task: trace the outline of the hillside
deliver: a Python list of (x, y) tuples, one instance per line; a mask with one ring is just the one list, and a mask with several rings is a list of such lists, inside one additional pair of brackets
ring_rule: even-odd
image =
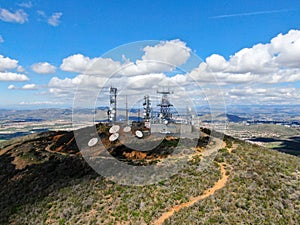
[[(300, 219), (300, 158), (239, 141), (227, 136), (224, 141), (223, 148), (219, 150), (215, 158), (202, 170), (197, 169), (203, 159), (203, 147), (207, 143), (205, 138), (200, 139), (196, 148), (192, 148), (193, 152), (188, 165), (177, 174), (167, 180), (161, 181), (157, 184), (144, 186), (125, 186), (114, 183), (102, 177), (93, 171), (82, 158), (77, 148), (72, 132), (46, 132), (16, 139), (2, 143), (0, 150), (0, 224), (296, 224)], [(155, 153), (147, 155), (148, 159), (164, 160), (164, 157), (157, 158), (157, 154), (165, 153), (166, 146), (173, 147), (172, 139), (166, 139), (163, 145), (158, 146)], [(144, 160), (146, 157), (136, 158), (137, 154), (127, 154), (129, 150), (125, 149), (123, 153), (113, 152), (118, 157), (135, 155), (134, 159), (127, 160)]]

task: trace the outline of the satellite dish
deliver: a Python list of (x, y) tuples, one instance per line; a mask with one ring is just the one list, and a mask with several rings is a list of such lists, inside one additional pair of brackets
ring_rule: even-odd
[(111, 134), (116, 133), (120, 130), (120, 126), (118, 125), (114, 125), (109, 129), (109, 133), (113, 133)]
[(113, 133), (109, 138), (110, 143), (111, 142), (116, 141), (119, 137), (119, 133)]
[(124, 127), (123, 131), (126, 133), (127, 133), (131, 131), (131, 127), (129, 126), (125, 126), (127, 127)]
[(98, 141), (98, 138), (93, 138), (89, 140), (88, 145), (90, 147), (92, 147), (96, 145)]
[(135, 134), (138, 138), (142, 138), (143, 136), (143, 135), (142, 131), (138, 130), (135, 132)]

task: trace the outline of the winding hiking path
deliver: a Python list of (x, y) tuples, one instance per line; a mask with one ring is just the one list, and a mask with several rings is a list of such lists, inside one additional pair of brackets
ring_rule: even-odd
[(205, 190), (203, 194), (199, 196), (190, 198), (190, 201), (185, 203), (180, 204), (173, 207), (168, 211), (162, 214), (162, 216), (153, 223), (156, 225), (162, 225), (164, 221), (170, 217), (176, 212), (177, 212), (183, 208), (192, 206), (199, 201), (204, 199), (214, 194), (217, 190), (221, 189), (225, 186), (228, 179), (228, 175), (226, 175), (225, 164), (223, 163), (219, 163), (221, 173), (222, 177), (214, 184), (214, 186), (206, 190)]

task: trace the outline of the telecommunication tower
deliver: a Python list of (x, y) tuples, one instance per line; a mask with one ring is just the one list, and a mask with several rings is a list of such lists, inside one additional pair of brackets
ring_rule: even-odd
[(144, 102), (143, 104), (144, 108), (143, 117), (144, 115), (144, 120), (145, 122), (149, 122), (150, 121), (151, 113), (151, 102), (149, 98), (149, 95), (145, 95), (147, 96), (144, 96)]
[(116, 122), (117, 116), (117, 88), (111, 87), (110, 90), (110, 108), (108, 113), (109, 115), (109, 121), (112, 122)]
[(171, 119), (172, 121), (172, 114), (170, 110), (170, 107), (174, 106), (169, 102), (168, 95), (173, 93), (174, 92), (166, 91), (157, 91), (158, 94), (162, 94), (162, 96), (161, 103), (156, 106), (160, 106), (160, 110), (159, 117), (162, 121), (166, 122), (170, 122)]

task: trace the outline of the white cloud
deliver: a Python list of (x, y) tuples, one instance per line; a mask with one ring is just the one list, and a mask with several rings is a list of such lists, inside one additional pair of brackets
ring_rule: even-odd
[(31, 67), (34, 72), (41, 74), (51, 74), (56, 72), (56, 67), (47, 62), (38, 62), (40, 63), (33, 64)]
[(270, 83), (293, 82), (300, 81), (300, 30), (292, 30), (285, 34), (280, 34), (271, 40), (270, 43), (264, 44), (259, 44), (255, 45), (251, 48), (244, 48), (237, 52), (227, 60), (221, 55), (214, 54), (206, 58), (206, 61), (197, 68), (192, 71), (190, 75), (196, 80), (204, 82), (215, 82), (214, 78), (220, 81), (221, 84), (253, 82), (256, 83)]
[(14, 85), (9, 85), (8, 88), (10, 90), (34, 90), (38, 89), (37, 85), (35, 84), (26, 84), (21, 87), (17, 87)]
[(273, 72), (276, 72), (277, 70), (276, 66), (272, 60), (273, 56), (273, 54), (269, 51), (270, 45), (268, 44), (259, 44), (255, 45), (251, 48), (245, 48), (239, 51), (232, 56), (230, 58), (228, 67), (225, 72), (234, 73), (244, 73), (261, 74)]
[(228, 63), (223, 56), (216, 54), (214, 54), (209, 57), (206, 58), (206, 62), (209, 67), (212, 71), (217, 72), (223, 71), (228, 67)]
[(191, 49), (187, 47), (185, 43), (177, 39), (176, 40), (166, 41), (162, 41), (156, 45), (152, 46), (147, 46), (143, 48), (144, 53), (141, 60), (136, 60), (135, 62), (131, 62), (127, 60), (126, 61), (120, 73), (120, 74), (130, 76), (145, 74), (156, 73), (169, 72), (182, 65), (187, 62), (190, 56)]
[(56, 102), (46, 101), (41, 101), (27, 102), (23, 101), (18, 104), (20, 105), (59, 105), (64, 104), (63, 102), (59, 102), (55, 101)]
[(239, 88), (234, 88), (226, 91), (225, 97), (227, 102), (231, 104), (235, 103), (236, 104), (290, 104), (294, 104), (300, 101), (300, 89), (293, 87), (241, 87)]
[(142, 57), (142, 60), (149, 60), (158, 61), (170, 64), (170, 65), (179, 66), (183, 64), (187, 61), (190, 56), (190, 53), (191, 49), (187, 47), (185, 43), (177, 39), (176, 40), (166, 41), (162, 41), (158, 44), (154, 46), (147, 46), (143, 49), (145, 53)]
[[(0, 55), (0, 81), (26, 81), (30, 79), (24, 74), (21, 73), (25, 71), (24, 70), (22, 66), (18, 65), (18, 61), (14, 59), (8, 58), (10, 57), (5, 57), (2, 55)], [(15, 70), (20, 73), (16, 73), (9, 70)]]
[(31, 1), (27, 2), (23, 2), (19, 4), (18, 5), (18, 6), (26, 8), (31, 8), (33, 5)]
[[(104, 91), (111, 86), (117, 87), (120, 93), (121, 91), (123, 96), (126, 92), (132, 99), (133, 95), (141, 97), (146, 93), (154, 93), (162, 87), (173, 87), (185, 89), (180, 82), (186, 81), (184, 75), (178, 75), (174, 77), (168, 77), (162, 73), (154, 73), (152, 74), (141, 75), (133, 76), (117, 76), (112, 78), (108, 80), (105, 76), (86, 75), (80, 74), (73, 78), (67, 78), (61, 79), (57, 77), (52, 78), (48, 84), (49, 89), (50, 93), (59, 98), (71, 100), (74, 98), (74, 94), (76, 93), (76, 102), (81, 101), (85, 104), (91, 99), (95, 99), (99, 94), (99, 91)], [(101, 95), (102, 97), (103, 93), (99, 95)]]
[[(78, 93), (80, 92), (79, 96), (85, 101), (86, 101), (91, 98), (90, 93), (96, 90), (99, 91), (99, 89), (98, 85), (106, 82), (105, 78), (97, 76), (85, 75), (77, 75), (76, 77), (72, 78), (67, 78), (61, 79), (57, 77), (54, 77), (49, 81), (48, 86), (50, 94), (51, 94), (56, 97), (63, 101), (72, 101), (76, 92)], [(92, 97), (97, 95), (92, 94)], [(80, 89), (78, 88), (80, 83)]]
[(39, 17), (39, 20), (46, 22), (50, 25), (55, 27), (59, 25), (61, 21), (60, 20), (60, 19), (63, 14), (62, 12), (58, 12), (54, 13), (50, 16), (48, 16), (45, 12), (41, 10), (38, 10), (36, 11)]
[(94, 62), (94, 60), (92, 60), (88, 57), (86, 57), (81, 54), (75, 54), (64, 59), (60, 67), (62, 69), (60, 70), (71, 72), (76, 72), (80, 73), (86, 71)]
[[(198, 87), (208, 93), (205, 88), (213, 85), (220, 84), (226, 94), (226, 99), (242, 103), (246, 103), (248, 97), (255, 104), (255, 97), (261, 102), (279, 102), (287, 99), (292, 102), (299, 100), (300, 93), (298, 89), (280, 88), (244, 88), (237, 86), (270, 84), (274, 85), (280, 83), (292, 83), (300, 81), (300, 31), (296, 30), (292, 30), (286, 34), (280, 34), (274, 38), (269, 43), (263, 44), (257, 44), (249, 48), (245, 48), (238, 51), (227, 59), (220, 55), (214, 54), (206, 58), (206, 60), (186, 74), (176, 74), (174, 69), (183, 65), (190, 59), (191, 51), (184, 42), (177, 40), (161, 42), (155, 46), (147, 46), (143, 48), (144, 54), (138, 59), (133, 62), (124, 56), (122, 62), (115, 61), (108, 58), (90, 58), (81, 54), (73, 55), (64, 59), (60, 67), (62, 70), (71, 72), (82, 73), (72, 78), (61, 79), (56, 77), (51, 79), (48, 85), (51, 93), (58, 97), (69, 97), (74, 96), (75, 90), (79, 84), (83, 96), (88, 95), (89, 91), (94, 91), (111, 85), (116, 86), (122, 90), (123, 86), (127, 88), (127, 93), (142, 95), (151, 90), (156, 90), (162, 87), (167, 87), (176, 88), (179, 97), (184, 95), (184, 93), (199, 99), (199, 90), (193, 90)], [(212, 98), (220, 98), (219, 93), (215, 93), (206, 98), (212, 101), (217, 100)], [(233, 86), (237, 89), (227, 90)], [(112, 79), (108, 76), (115, 73)], [(179, 91), (178, 87), (183, 89)]]
[(276, 37), (271, 40), (271, 49), (272, 53), (276, 55), (275, 59), (275, 62), (279, 64), (279, 66), (289, 67), (296, 68), (300, 68), (300, 31), (298, 30), (291, 30), (286, 34), (280, 34)]
[(12, 12), (6, 9), (1, 8), (0, 11), (0, 20), (1, 20), (5, 22), (9, 22), (18, 23), (22, 24), (28, 21), (28, 15), (21, 9), (18, 10), (14, 12)]
[(16, 70), (18, 70), (16, 71), (21, 73), (25, 71), (25, 70), (22, 66), (18, 65), (20, 66), (17, 66)]
[(130, 85), (130, 89), (150, 90), (156, 87), (159, 87), (160, 83), (163, 82), (166, 77), (164, 74), (160, 73), (161, 74), (155, 74), (156, 73), (152, 74), (143, 75), (135, 76), (131, 76), (127, 81), (127, 85)]
[(2, 36), (1, 34), (0, 37), (0, 43), (3, 43), (4, 41), (3, 37)]
[(239, 51), (232, 56), (230, 58), (227, 62), (224, 57), (216, 54), (212, 55), (206, 59), (206, 64), (203, 68), (205, 67), (205, 71), (209, 73), (213, 73), (217, 78), (222, 79), (219, 81), (240, 82), (247, 82), (257, 78), (256, 74), (257, 75), (262, 75), (275, 73), (279, 70), (277, 66), (273, 61), (273, 56), (269, 50), (269, 45), (258, 44), (250, 48), (245, 48)]
[(58, 26), (60, 22), (60, 19), (63, 14), (60, 12), (55, 12), (57, 13), (53, 13), (48, 19), (48, 24), (52, 26)]
[(81, 54), (75, 54), (64, 59), (60, 67), (62, 70), (70, 72), (84, 73), (88, 74), (105, 75), (110, 75), (115, 72), (121, 68), (121, 63), (108, 58), (95, 58), (91, 59), (88, 57), (84, 56)]
[(18, 82), (27, 81), (30, 79), (26, 76), (27, 75), (21, 74), (10, 72), (0, 72), (0, 81), (14, 81)]
[(37, 88), (36, 84), (26, 84), (20, 89), (25, 90), (36, 90)]
[(185, 63), (189, 59), (190, 55), (190, 48), (186, 47), (186, 43), (179, 40), (173, 40), (169, 41), (163, 41), (154, 46), (147, 46), (142, 49), (144, 53), (141, 59), (139, 59), (134, 62), (132, 62), (123, 55), (123, 65), (121, 62), (115, 61), (109, 58), (91, 58), (84, 56), (81, 54), (76, 54), (63, 59), (63, 62), (60, 67), (63, 71), (100, 75), (104, 75), (108, 76), (116, 72), (121, 75), (130, 76), (155, 73), (168, 72)]
[(50, 80), (48, 85), (49, 87), (62, 88), (74, 88), (80, 83), (80, 79), (78, 76), (72, 79), (68, 78), (62, 79), (57, 78), (59, 77), (54, 77)]
[(9, 85), (8, 88), (10, 90), (16, 89), (17, 88), (13, 85)]
[(175, 68), (174, 66), (169, 64), (163, 63), (159, 61), (155, 61), (153, 60), (149, 61), (145, 60), (138, 60), (134, 63), (130, 62), (125, 65), (120, 69), (119, 74), (127, 76), (144, 75), (144, 74), (155, 73), (168, 72)]
[(16, 68), (18, 65), (18, 61), (7, 57), (5, 57), (2, 55), (0, 55), (0, 72), (1, 72), (12, 69)]

